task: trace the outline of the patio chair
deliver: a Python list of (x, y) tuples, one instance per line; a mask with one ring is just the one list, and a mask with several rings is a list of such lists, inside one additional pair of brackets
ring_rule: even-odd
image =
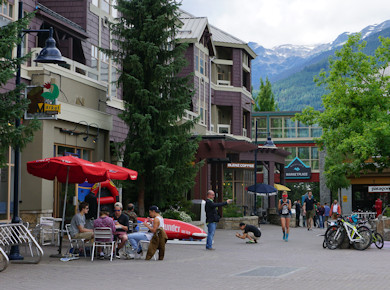
[(65, 227), (66, 231), (69, 241), (70, 244), (68, 249), (67, 254), (70, 254), (70, 251), (73, 247), (73, 255), (75, 250), (76, 249), (80, 249), (80, 244), (83, 248), (84, 257), (86, 257), (85, 239), (82, 239), (72, 238), (70, 234), (70, 224), (66, 224)]
[(115, 243), (113, 239), (113, 235), (111, 229), (108, 227), (98, 227), (94, 229), (94, 240), (91, 257), (91, 261), (95, 260), (94, 259), (95, 247), (100, 247), (104, 249), (109, 248), (110, 250), (110, 261), (112, 261), (115, 247)]
[[(57, 245), (59, 244), (60, 236), (60, 231), (58, 227), (56, 227), (56, 225), (55, 220), (51, 217), (41, 217), (39, 222), (41, 230), (40, 235), (40, 239), (41, 245), (53, 245), (55, 244), (55, 240), (57, 240)], [(49, 237), (49, 239), (46, 238)]]
[[(150, 241), (146, 240), (141, 240), (138, 243), (138, 245), (137, 249), (141, 248), (142, 249), (142, 253), (141, 258), (143, 255), (143, 253), (147, 253), (150, 243)], [(159, 250), (156, 250), (156, 251), (153, 256), (153, 258), (156, 262), (157, 259)]]

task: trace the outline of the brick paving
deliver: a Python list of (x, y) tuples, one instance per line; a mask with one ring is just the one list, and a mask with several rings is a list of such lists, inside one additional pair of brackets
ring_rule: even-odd
[(247, 244), (234, 236), (235, 231), (217, 230), (215, 238), (215, 251), (206, 251), (203, 245), (183, 245), (167, 244), (165, 261), (123, 260), (116, 260), (112, 262), (97, 260), (93, 262), (83, 258), (74, 261), (62, 262), (57, 259), (49, 258), (49, 254), (55, 253), (55, 247), (44, 247), (45, 256), (39, 265), (11, 264), (5, 271), (0, 273), (0, 289), (56, 289), (112, 289), (121, 285), (126, 288), (137, 289), (285, 289), (388, 289), (390, 285), (390, 276), (387, 268), (390, 255), (390, 245), (386, 244), (381, 251), (374, 246), (364, 251), (358, 251), (354, 249), (334, 250), (323, 249), (322, 245), (324, 229), (316, 229), (309, 231), (303, 228), (291, 229), (289, 242), (283, 242), (280, 226), (262, 225), (262, 236), (259, 244)]

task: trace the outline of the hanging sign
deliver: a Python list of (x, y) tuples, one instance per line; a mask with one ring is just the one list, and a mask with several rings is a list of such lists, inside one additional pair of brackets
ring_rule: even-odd
[(57, 105), (57, 99), (59, 95), (59, 90), (58, 86), (54, 84), (47, 83), (42, 86), (30, 86), (26, 87), (25, 92), (25, 97), (30, 100), (30, 105), (29, 103), (28, 109), (25, 113), (25, 119), (35, 119), (33, 118), (42, 119), (56, 119), (56, 115), (61, 112), (61, 105)]
[(310, 179), (311, 177), (311, 168), (305, 164), (297, 157), (296, 158), (292, 160), (289, 165), (285, 167), (285, 178), (288, 179)]

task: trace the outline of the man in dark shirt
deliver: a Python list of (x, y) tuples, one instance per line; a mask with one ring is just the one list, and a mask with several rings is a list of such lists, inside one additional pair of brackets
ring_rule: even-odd
[(96, 218), (97, 220), (97, 206), (98, 208), (97, 198), (93, 192), (92, 194), (91, 190), (85, 197), (84, 201), (88, 203), (89, 205), (89, 213), (88, 211), (85, 215), (86, 221), (86, 228), (93, 229), (94, 221)]
[(123, 206), (120, 202), (116, 202), (114, 206), (114, 215), (112, 216), (114, 220), (116, 229), (115, 235), (119, 240), (120, 238), (120, 242), (118, 245), (118, 250), (116, 254), (116, 258), (120, 258), (120, 254), (119, 250), (123, 248), (128, 239), (127, 232), (128, 231), (129, 219), (126, 215), (122, 213)]
[(216, 207), (227, 205), (227, 204), (232, 202), (231, 198), (230, 200), (229, 198), (226, 202), (218, 203), (214, 203), (215, 194), (213, 190), (209, 190), (207, 193), (207, 198), (205, 207), (206, 215), (206, 221), (208, 229), (208, 234), (206, 244), (206, 250), (215, 250), (212, 246), (214, 234), (215, 234), (216, 226), (220, 218), (217, 212)]
[(243, 234), (241, 235), (238, 233), (236, 233), (236, 237), (243, 239), (249, 238), (248, 239), (250, 240), (245, 243), (257, 243), (257, 242), (261, 236), (261, 233), (258, 227), (251, 225), (247, 225), (244, 223), (240, 223), (239, 226), (242, 231), (243, 229)]
[(313, 218), (315, 213), (315, 209), (314, 207), (315, 201), (311, 191), (309, 191), (304, 203), (303, 208), (304, 212), (306, 215), (307, 225), (307, 229), (310, 230), (311, 230), (313, 222)]
[(298, 199), (295, 204), (296, 216), (296, 227), (299, 227), (300, 222), (301, 206), (300, 202)]

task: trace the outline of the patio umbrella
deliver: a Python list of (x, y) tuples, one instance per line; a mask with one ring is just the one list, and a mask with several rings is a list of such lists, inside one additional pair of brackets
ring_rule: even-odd
[(255, 184), (257, 185), (252, 185), (247, 188), (248, 193), (250, 193), (254, 194), (255, 193), (259, 196), (269, 196), (276, 195), (277, 193), (277, 189), (274, 187), (267, 184), (259, 183)]
[[(136, 180), (138, 176), (138, 172), (127, 168), (116, 165), (102, 161), (98, 161), (100, 162), (93, 163), (104, 168), (108, 171), (107, 176), (108, 174), (109, 179), (118, 180), (128, 180), (128, 179), (132, 180)], [(99, 217), (100, 207), (100, 200), (101, 188), (101, 184), (99, 183), (98, 204), (98, 215)]]
[(108, 178), (108, 174), (106, 169), (86, 160), (81, 159), (73, 156), (60, 156), (27, 162), (27, 171), (31, 174), (35, 176), (50, 180), (54, 180), (56, 177), (59, 182), (65, 183), (65, 195), (62, 218), (60, 242), (58, 252), (58, 256), (62, 256), (61, 252), (62, 250), (63, 231), (65, 219), (66, 204), (68, 187), (68, 183), (82, 183), (86, 180), (91, 183), (101, 182)]
[(275, 182), (274, 187), (279, 191), (291, 191), (291, 189), (283, 185), (279, 184), (276, 184)]

